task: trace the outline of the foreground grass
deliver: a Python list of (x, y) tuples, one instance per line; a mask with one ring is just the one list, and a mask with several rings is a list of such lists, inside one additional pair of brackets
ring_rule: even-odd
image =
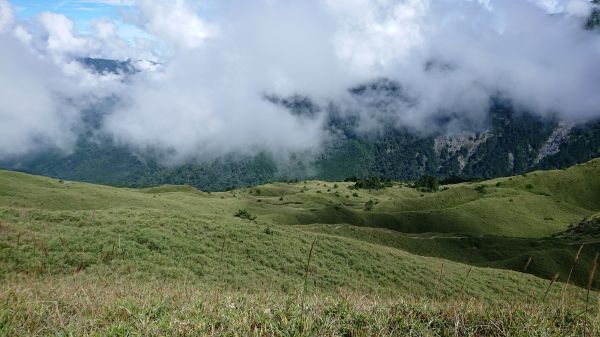
[(552, 336), (597, 336), (600, 332), (598, 311), (583, 315), (581, 306), (564, 309), (554, 303), (527, 302), (525, 298), (519, 301), (483, 301), (472, 298), (444, 298), (432, 299), (416, 298), (410, 295), (389, 297), (366, 296), (360, 293), (347, 292), (308, 294), (303, 311), (301, 293), (286, 293), (275, 291), (250, 293), (237, 291), (233, 292), (212, 288), (207, 289), (198, 284), (150, 281), (142, 282), (119, 279), (102, 280), (77, 275), (63, 278), (13, 280), (3, 285), (3, 290), (0, 294), (0, 334), (20, 336), (28, 335), (165, 336), (198, 335), (311, 336)]
[(410, 293), (416, 296), (453, 295), (463, 291), (482, 298), (519, 297), (522, 292), (538, 292), (544, 289), (546, 281), (529, 275), (489, 268), (475, 268), (465, 280), (471, 266), (438, 258), (418, 256), (393, 247), (371, 243), (354, 238), (311, 232), (301, 228), (286, 226), (268, 226), (251, 221), (235, 220), (218, 223), (219, 219), (200, 219), (194, 216), (168, 211), (111, 210), (105, 211), (57, 211), (0, 209), (0, 215), (9, 221), (3, 222), (0, 234), (0, 278), (7, 279), (20, 275), (35, 277), (66, 275), (81, 272), (101, 278), (113, 275), (126, 275), (142, 280), (156, 279), (191, 282), (208, 285), (226, 284), (232, 290), (264, 289), (268, 286), (270, 291), (293, 291), (301, 282), (310, 245), (316, 239), (309, 287), (317, 289), (334, 290), (341, 288), (376, 294)]

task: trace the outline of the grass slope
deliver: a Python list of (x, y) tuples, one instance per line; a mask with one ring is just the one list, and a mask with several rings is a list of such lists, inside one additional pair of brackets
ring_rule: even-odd
[[(75, 334), (91, 334), (98, 327), (88, 322), (94, 310), (106, 310), (101, 331), (148, 334), (145, 329), (159, 324), (158, 332), (165, 332), (163, 325), (173, 327), (173, 315), (185, 315), (177, 311), (177, 289), (194, 292), (187, 314), (211, 316), (200, 329), (214, 329), (226, 333), (227, 328), (283, 327), (281, 317), (268, 312), (261, 316), (247, 303), (261, 302), (282, 305), (276, 298), (288, 298), (294, 306), (280, 309), (293, 322), (291, 330), (268, 330), (272, 334), (297, 334), (298, 294), (303, 292), (306, 261), (311, 243), (316, 241), (306, 286), (314, 309), (302, 324), (301, 333), (321, 334), (304, 326), (321, 327), (329, 317), (334, 330), (341, 335), (343, 330), (398, 332), (410, 325), (422, 332), (436, 333), (436, 326), (414, 327), (419, 321), (400, 322), (411, 317), (445, 317), (439, 328), (447, 332), (451, 327), (451, 301), (499, 304), (510, 313), (534, 317), (532, 310), (536, 303), (553, 309), (563, 287), (555, 285), (545, 297), (549, 276), (558, 271), (566, 275), (582, 238), (570, 234), (568, 225), (600, 211), (600, 160), (565, 170), (542, 172), (473, 184), (454, 185), (439, 193), (424, 193), (400, 184), (380, 191), (348, 190), (349, 183), (304, 182), (295, 184), (279, 183), (221, 193), (207, 193), (185, 186), (165, 186), (142, 190), (114, 188), (0, 171), (0, 282), (7, 291), (0, 294), (0, 328), (15, 334), (30, 334), (37, 329), (47, 329), (47, 333), (71, 332)], [(582, 288), (568, 287), (568, 309), (550, 317), (538, 316), (537, 324), (552, 334), (598, 328), (585, 322), (589, 315), (568, 316), (581, 311), (586, 295)], [(575, 283), (584, 286), (592, 255), (599, 249), (594, 231), (586, 231), (586, 247), (572, 277)], [(86, 294), (120, 287), (127, 302), (105, 300), (99, 309), (90, 299), (65, 291), (63, 283)], [(240, 298), (243, 303), (228, 313), (224, 298), (209, 300), (221, 293)], [(365, 311), (360, 295), (374, 301), (383, 296), (396, 304), (373, 304)], [(530, 255), (534, 259), (528, 271), (539, 277), (505, 269), (521, 270)], [(151, 293), (155, 290), (162, 302), (136, 297), (138, 293)], [(231, 315), (247, 321), (224, 322), (214, 320), (221, 315)], [(256, 217), (255, 221), (233, 216), (241, 208)], [(339, 305), (345, 305), (351, 321), (339, 316)], [(472, 306), (464, 322), (479, 314)], [(48, 322), (39, 317), (46, 311), (54, 312)], [(366, 201), (377, 201), (372, 211), (365, 210)], [(499, 311), (489, 316), (490, 321), (503, 319)], [(146, 319), (149, 325), (141, 327), (131, 321)], [(340, 301), (340, 293), (355, 298), (350, 301)], [(403, 299), (412, 298), (421, 304), (406, 304)], [(67, 323), (64, 312), (74, 315)], [(38, 299), (35, 305), (27, 299), (32, 296)], [(592, 293), (592, 303), (596, 303), (597, 293)], [(367, 321), (363, 330), (359, 318)], [(204, 307), (203, 302), (219, 303)], [(383, 322), (382, 317), (397, 319)]]
[[(129, 190), (79, 183), (61, 183), (55, 180), (16, 173), (0, 171), (0, 206), (60, 210), (83, 210), (125, 207), (180, 210), (194, 214), (205, 215), (201, 208), (209, 207), (219, 214), (228, 214), (236, 208), (246, 208), (266, 223), (293, 224), (342, 223), (372, 227), (384, 227), (407, 233), (463, 233), (520, 237), (544, 237), (565, 229), (566, 225), (600, 212), (600, 159), (561, 171), (534, 172), (524, 176), (505, 178), (479, 183), (453, 185), (438, 193), (423, 193), (400, 184), (388, 189), (376, 191), (349, 191), (349, 183), (330, 184), (314, 181), (294, 184), (278, 183), (223, 193), (201, 193), (189, 186), (169, 186), (140, 190)], [(364, 212), (364, 203), (371, 199), (379, 202), (371, 212)]]

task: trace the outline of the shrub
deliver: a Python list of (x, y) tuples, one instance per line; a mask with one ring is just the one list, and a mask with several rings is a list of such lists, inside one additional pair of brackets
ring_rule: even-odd
[(438, 191), (439, 187), (439, 182), (436, 176), (424, 175), (415, 183), (416, 187), (419, 187), (424, 190), (427, 191), (433, 192)]
[(247, 210), (243, 209), (239, 210), (233, 215), (236, 217), (238, 217), (244, 219), (250, 220), (252, 221), (256, 219), (256, 216), (250, 214)]
[(441, 186), (442, 185), (450, 185), (468, 182), (480, 182), (484, 180), (483, 178), (479, 177), (469, 177), (452, 175), (440, 181)]
[(382, 189), (387, 187), (391, 187), (391, 183), (388, 181), (382, 181), (380, 178), (376, 177), (373, 177), (365, 179), (361, 179), (354, 184), (351, 189)]
[(530, 190), (534, 188), (535, 187), (531, 184), (527, 184), (525, 187)]
[(371, 200), (373, 199), (368, 199), (370, 200), (365, 203), (365, 211), (371, 211), (373, 208), (375, 204), (375, 201)]
[[(595, 28), (600, 26), (600, 8), (595, 7), (592, 12), (588, 18), (586, 22), (585, 27), (586, 29), (591, 30)], [(592, 2), (595, 3), (599, 3), (596, 1)]]
[(475, 190), (480, 193), (485, 193), (485, 187), (484, 185), (480, 185), (476, 187), (475, 186)]

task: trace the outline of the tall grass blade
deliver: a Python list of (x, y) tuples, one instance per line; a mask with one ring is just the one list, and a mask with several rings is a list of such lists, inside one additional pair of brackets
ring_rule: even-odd
[(560, 275), (560, 273), (556, 273), (553, 278), (552, 278), (550, 283), (544, 294), (543, 298), (542, 296), (542, 301), (546, 301), (545, 300), (550, 291), (552, 286), (558, 279)]
[(599, 253), (596, 253), (594, 260), (593, 260), (591, 269), (589, 274), (587, 291), (586, 298), (586, 306), (585, 311), (587, 315), (589, 304), (589, 299), (591, 290), (595, 276), (597, 270)]
[(462, 286), (461, 287), (460, 292), (462, 295), (462, 293), (464, 289), (469, 276), (473, 268), (474, 267), (470, 266), (466, 275), (463, 280)]
[(302, 330), (306, 329), (305, 328), (305, 298), (307, 290), (308, 274), (309, 274), (310, 264), (312, 257), (315, 244), (317, 240), (315, 237), (315, 240), (312, 242), (307, 261), (304, 277), (304, 283), (301, 302), (302, 311), (302, 315), (301, 319), (302, 323)]
[(575, 267), (576, 267), (578, 261), (585, 244), (581, 244), (581, 245), (578, 250), (574, 259), (574, 261), (570, 269), (565, 285), (563, 287), (560, 308), (564, 307), (565, 298), (567, 289), (573, 272)]

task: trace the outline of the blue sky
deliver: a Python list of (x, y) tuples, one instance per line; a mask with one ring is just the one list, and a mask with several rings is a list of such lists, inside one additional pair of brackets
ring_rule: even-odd
[(117, 0), (24, 0), (9, 0), (13, 6), (18, 17), (22, 19), (28, 19), (42, 12), (47, 11), (63, 14), (73, 20), (78, 31), (84, 34), (89, 28), (89, 22), (95, 19), (106, 18), (119, 19), (122, 12), (129, 7), (126, 5), (114, 5), (122, 2)]
[(91, 28), (90, 21), (108, 18), (114, 20), (117, 24), (117, 33), (121, 38), (130, 41), (136, 38), (152, 39), (147, 33), (130, 24), (123, 22), (123, 14), (130, 10), (131, 6), (126, 4), (133, 2), (130, 0), (9, 0), (19, 18), (23, 20), (28, 20), (45, 11), (63, 14), (74, 22), (76, 32), (84, 35), (89, 33)]

